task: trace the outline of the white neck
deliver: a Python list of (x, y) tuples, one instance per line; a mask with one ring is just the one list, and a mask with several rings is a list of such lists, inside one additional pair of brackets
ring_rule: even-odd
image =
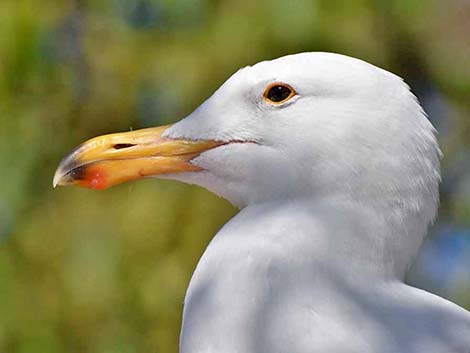
[(403, 209), (403, 205), (395, 205), (374, 203), (364, 204), (355, 201), (329, 198), (322, 199), (301, 199), (271, 202), (249, 206), (243, 209), (216, 237), (225, 237), (228, 233), (234, 242), (248, 242), (254, 247), (251, 252), (262, 251), (266, 241), (274, 241), (285, 250), (284, 256), (299, 258), (301, 253), (313, 260), (312, 266), (316, 265), (359, 275), (372, 275), (403, 280), (417, 253), (427, 231), (428, 220), (423, 217), (422, 213)]
[[(326, 306), (319, 303), (338, 294), (344, 300), (349, 296), (345, 292), (351, 289), (371, 288), (376, 283), (387, 281), (402, 281), (406, 271), (418, 249), (426, 227), (412, 215), (404, 218), (387, 215), (373, 207), (339, 200), (298, 200), (266, 203), (248, 206), (223, 227), (213, 240), (202, 257), (193, 276), (186, 296), (181, 345), (181, 352), (210, 352), (223, 351), (224, 347), (234, 347), (234, 352), (251, 352), (256, 340), (254, 332), (258, 332), (263, 321), (263, 309), (270, 307), (294, 306), (306, 300), (311, 308)], [(418, 232), (420, 237), (409, 237), (412, 232)], [(234, 339), (232, 345), (226, 339)]]

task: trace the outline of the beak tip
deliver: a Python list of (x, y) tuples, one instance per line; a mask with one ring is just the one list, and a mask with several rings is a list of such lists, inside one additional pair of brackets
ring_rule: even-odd
[(67, 182), (69, 179), (68, 174), (79, 166), (79, 165), (75, 157), (76, 151), (79, 149), (77, 148), (60, 162), (55, 172), (53, 179), (52, 185), (54, 189), (58, 186), (66, 185), (70, 184)]
[(56, 171), (56, 172), (53, 179), (52, 185), (54, 189), (58, 186), (61, 178), (61, 174)]
[(52, 185), (54, 189), (58, 186), (64, 185), (64, 176), (68, 173), (64, 173), (64, 170), (59, 166), (56, 171), (53, 178)]

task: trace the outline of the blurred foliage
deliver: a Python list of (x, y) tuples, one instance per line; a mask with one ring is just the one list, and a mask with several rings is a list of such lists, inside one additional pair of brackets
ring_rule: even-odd
[(332, 51), (359, 57), (405, 77), (421, 100), (438, 130), (444, 154), (441, 217), (409, 280), (470, 308), (470, 65), (470, 3), (464, 0), (292, 0), (225, 1), (217, 0), (1, 0), (0, 5), (0, 167), (4, 174), (0, 189), (0, 352), (177, 352), (184, 291), (199, 257), (216, 230), (237, 211), (226, 202), (203, 190), (173, 182), (148, 180), (99, 192), (71, 188), (52, 190), (51, 179), (60, 158), (79, 142), (99, 134), (173, 122), (189, 113), (238, 68), (265, 59), (302, 51)]

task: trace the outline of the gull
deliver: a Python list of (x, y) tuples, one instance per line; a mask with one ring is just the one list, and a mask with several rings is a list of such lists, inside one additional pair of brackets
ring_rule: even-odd
[(53, 185), (74, 185), (98, 189), (145, 177), (167, 178), (201, 186), (226, 199), (241, 210), (217, 233), (206, 249), (195, 270), (185, 297), (180, 345), (180, 353), (419, 353), (470, 353), (470, 313), (456, 304), (405, 283), (405, 277), (417, 254), (437, 211), (440, 174), (440, 152), (433, 127), (415, 97), (400, 77), (361, 60), (333, 53), (312, 52), (291, 55), (245, 67), (236, 72), (210, 97), (192, 113), (173, 125), (101, 136), (85, 142), (63, 159), (54, 176)]

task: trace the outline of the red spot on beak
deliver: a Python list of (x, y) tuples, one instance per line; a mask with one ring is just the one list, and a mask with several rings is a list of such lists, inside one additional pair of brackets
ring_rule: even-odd
[(87, 168), (85, 176), (80, 182), (83, 186), (88, 188), (100, 190), (105, 189), (107, 188), (106, 175), (106, 173), (104, 169), (98, 167), (94, 167), (92, 166), (88, 168)]

